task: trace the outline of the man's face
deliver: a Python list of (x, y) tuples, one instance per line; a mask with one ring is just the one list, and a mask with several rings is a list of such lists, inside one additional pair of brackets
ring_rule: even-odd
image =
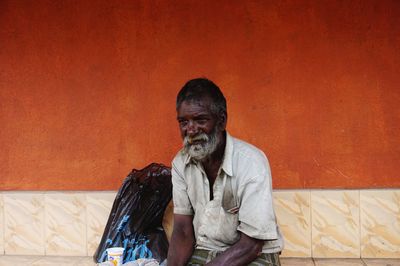
[(222, 133), (225, 129), (225, 125), (216, 115), (212, 113), (210, 108), (211, 104), (211, 99), (206, 98), (199, 101), (185, 101), (179, 106), (177, 117), (182, 137), (184, 141), (184, 150), (194, 159), (200, 161), (206, 158), (215, 151), (222, 137)]

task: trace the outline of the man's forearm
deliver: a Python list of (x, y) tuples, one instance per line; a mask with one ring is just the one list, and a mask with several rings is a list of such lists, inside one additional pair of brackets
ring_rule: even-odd
[(174, 230), (171, 239), (171, 243), (169, 247), (168, 254), (168, 265), (175, 266), (182, 266), (186, 265), (190, 258), (193, 252), (194, 248), (194, 238), (192, 234), (186, 234), (180, 230)]
[(239, 241), (231, 247), (226, 250), (212, 261), (205, 265), (210, 266), (225, 265), (236, 266), (240, 266), (247, 265), (253, 261), (261, 254), (264, 241), (255, 239), (249, 237), (242, 233)]

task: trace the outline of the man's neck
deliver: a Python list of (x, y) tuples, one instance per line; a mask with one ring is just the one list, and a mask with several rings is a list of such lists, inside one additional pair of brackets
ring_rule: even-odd
[(226, 134), (224, 131), (222, 134), (220, 143), (219, 143), (217, 148), (211, 155), (206, 158), (201, 162), (203, 166), (207, 173), (212, 175), (208, 177), (215, 179), (214, 173), (218, 172), (219, 169), (223, 161), (225, 151), (226, 141)]
[(217, 147), (213, 153), (212, 153), (203, 160), (202, 161), (203, 165), (206, 164), (212, 163), (214, 161), (221, 161), (224, 156), (225, 149), (226, 143), (226, 133), (225, 131), (220, 134), (219, 139)]

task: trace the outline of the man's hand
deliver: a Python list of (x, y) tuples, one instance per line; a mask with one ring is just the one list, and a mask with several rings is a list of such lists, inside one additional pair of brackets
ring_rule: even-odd
[(210, 266), (225, 265), (234, 266), (240, 266), (247, 265), (253, 261), (261, 254), (264, 241), (252, 238), (243, 233), (242, 232), (239, 241), (225, 251), (208, 264), (205, 265)]
[(169, 248), (168, 253), (168, 265), (175, 266), (182, 266), (186, 265), (192, 255), (194, 248), (195, 243), (194, 234), (193, 223), (192, 225), (193, 216), (189, 215), (182, 215), (174, 214), (174, 224), (173, 231)]

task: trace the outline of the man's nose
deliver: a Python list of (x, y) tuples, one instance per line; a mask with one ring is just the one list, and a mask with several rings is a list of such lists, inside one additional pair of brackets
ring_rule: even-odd
[(196, 124), (197, 123), (192, 122), (194, 121), (190, 121), (188, 122), (187, 131), (187, 135), (189, 136), (193, 136), (197, 134), (198, 132), (198, 128)]

